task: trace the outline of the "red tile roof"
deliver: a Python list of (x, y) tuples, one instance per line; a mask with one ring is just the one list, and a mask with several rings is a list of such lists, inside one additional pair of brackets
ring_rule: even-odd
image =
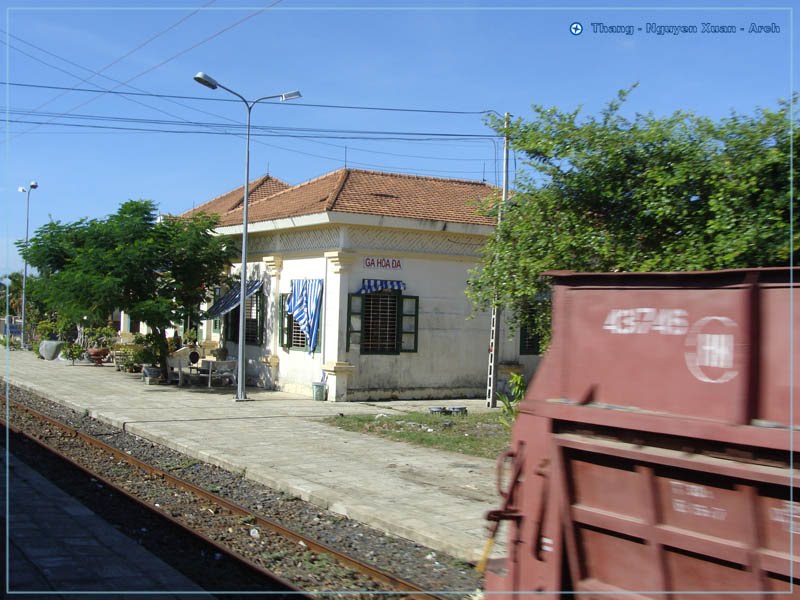
[[(183, 214), (180, 216), (188, 217), (201, 211), (210, 214), (217, 214), (221, 217), (231, 210), (240, 209), (243, 203), (243, 197), (244, 185), (206, 202)], [(266, 175), (250, 182), (248, 194), (249, 205), (252, 206), (254, 202), (289, 188), (289, 184), (268, 175)]]
[[(254, 223), (283, 218), (321, 213), (329, 211), (434, 220), (482, 225), (495, 225), (494, 219), (481, 214), (478, 207), (482, 200), (499, 192), (497, 188), (480, 182), (351, 169), (341, 169), (320, 177), (250, 202), (248, 221)], [(241, 198), (239, 206), (221, 215), (221, 226), (242, 224)]]

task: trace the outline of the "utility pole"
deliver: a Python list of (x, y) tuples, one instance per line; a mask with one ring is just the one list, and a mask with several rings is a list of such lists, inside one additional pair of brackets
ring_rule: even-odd
[[(489, 346), (489, 355), (487, 381), (486, 406), (493, 409), (497, 406), (496, 394), (497, 382), (497, 372), (500, 336), (499, 334), (502, 309), (494, 305), (491, 312), (491, 326)], [(503, 183), (501, 204), (498, 211), (497, 226), (502, 222), (503, 210), (508, 198), (509, 156), (509, 136), (510, 114), (506, 112), (504, 118), (504, 154)]]

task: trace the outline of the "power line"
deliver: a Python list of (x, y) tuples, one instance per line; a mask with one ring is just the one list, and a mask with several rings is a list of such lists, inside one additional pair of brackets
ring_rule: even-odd
[[(497, 112), (492, 109), (469, 111), (461, 111), (441, 109), (434, 109), (348, 105), (321, 104), (300, 102), (287, 103), (266, 101), (262, 103), (291, 107), (301, 107), (358, 110), (396, 112), (466, 115), (481, 115)], [(100, 93), (113, 95), (149, 97), (163, 99), (177, 99), (210, 102), (241, 103), (240, 100), (224, 97), (203, 96), (205, 97), (161, 94), (142, 92), (128, 92), (109, 90), (97, 90), (82, 88), (70, 88), (59, 86), (0, 81), (0, 84), (18, 87), (65, 90), (88, 93)]]
[[(69, 113), (105, 94), (118, 95), (143, 106), (178, 119), (181, 117), (142, 102), (137, 102), (133, 97), (151, 97), (167, 100), (186, 108), (228, 120), (235, 123), (232, 119), (204, 111), (175, 101), (176, 100), (213, 101), (236, 101), (222, 98), (181, 96), (154, 94), (142, 90), (138, 92), (121, 92), (116, 89), (123, 86), (135, 89), (129, 82), (157, 68), (216, 37), (262, 12), (276, 5), (281, 0), (278, 0), (269, 6), (253, 13), (221, 30), (154, 66), (123, 82), (102, 75), (102, 71), (112, 65), (108, 65), (99, 72), (94, 71), (41, 48), (16, 36), (11, 36), (38, 50), (90, 72), (92, 76), (83, 78), (51, 64), (8, 44), (12, 48), (46, 65), (66, 73), (84, 82), (97, 75), (119, 84), (111, 90), (92, 84), (101, 89), (95, 90), (75, 87), (67, 88), (56, 86), (43, 86), (32, 84), (18, 84), (9, 82), (5, 84), (21, 87), (37, 87), (43, 89), (59, 89), (65, 92), (74, 91), (96, 94), (94, 98), (70, 109)], [(466, 134), (444, 134), (425, 132), (381, 132), (334, 130), (329, 131), (308, 129), (309, 135), (285, 135), (281, 137), (291, 137), (329, 146), (337, 146), (319, 141), (319, 138), (338, 139), (359, 139), (373, 141), (377, 139), (414, 142), (431, 141), (437, 138), (422, 136), (452, 137), (447, 141), (481, 141), (488, 138), (494, 145), (493, 136), (479, 135), (471, 136), (475, 139), (468, 139)], [(487, 114), (496, 111), (459, 111), (435, 109), (417, 109), (398, 107), (384, 107), (295, 103), (295, 105), (316, 108), (420, 113), (443, 114), (459, 114), (464, 115)], [(259, 143), (288, 151), (329, 160), (337, 160), (332, 158), (273, 145), (260, 140), (255, 140)], [(206, 123), (202, 126), (223, 129), (224, 135), (240, 135), (227, 131), (232, 127), (216, 123)], [(151, 41), (153, 37), (116, 61), (117, 62)], [(400, 156), (405, 156), (397, 153), (387, 153), (363, 149), (364, 152), (369, 152)], [(66, 117), (67, 112), (53, 115), (53, 120)], [(195, 11), (174, 25), (176, 26), (197, 12)], [(49, 123), (30, 121), (38, 127)], [(278, 134), (265, 134), (260, 137), (278, 137)], [(437, 158), (405, 155), (410, 158)], [(480, 159), (456, 159), (460, 160), (482, 160)], [(156, 35), (157, 37), (174, 26)], [(187, 126), (184, 122), (180, 126)]]
[[(200, 110), (184, 104), (162, 94), (154, 94), (143, 91), (137, 93), (115, 92), (100, 88), (109, 93), (121, 95), (125, 99), (136, 103), (166, 115), (180, 119), (178, 116), (158, 108), (136, 100), (135, 98), (128, 98), (129, 95), (136, 96), (149, 96), (158, 98), (162, 97), (173, 103), (195, 111), (225, 119), (230, 122), (238, 125), (238, 123), (232, 119), (206, 111)], [(19, 38), (12, 36), (43, 52), (75, 66), (88, 71), (94, 73), (91, 69), (57, 55)], [(260, 139), (256, 136), (255, 142), (259, 144), (287, 151), (309, 156), (315, 156), (315, 155), (290, 148), (270, 144)], [(72, 77), (81, 78), (72, 73), (27, 53), (13, 46), (9, 46), (14, 49), (50, 67), (66, 73)], [(320, 136), (291, 136), (300, 139), (304, 139), (313, 143), (341, 148), (342, 146), (319, 141)], [(391, 138), (385, 136), (381, 139), (385, 141), (403, 141), (407, 142), (428, 141), (434, 141), (426, 138), (411, 138), (407, 137)], [(60, 88), (60, 86), (47, 86), (31, 84), (18, 84), (6, 82), (9, 85), (16, 85), (22, 87)], [(100, 76), (111, 81), (124, 85), (123, 83), (110, 77), (101, 74)], [(371, 137), (365, 137), (351, 136), (349, 139), (371, 140)], [(423, 109), (396, 109), (402, 111), (419, 112)], [(325, 136), (331, 139), (348, 139), (343, 136)], [(359, 148), (358, 150), (369, 152), (380, 153), (380, 151), (373, 151)], [(480, 137), (473, 140), (462, 139), (458, 141), (480, 141)], [(20, 133), (27, 133), (35, 129), (35, 127)], [(208, 97), (198, 97), (199, 100), (208, 100)], [(85, 90), (88, 92), (101, 93), (96, 90)], [(61, 117), (68, 118), (65, 113), (60, 113)], [(379, 107), (364, 107), (371, 109), (379, 109)], [(130, 85), (126, 86), (134, 89), (140, 89)], [(494, 138), (489, 140), (495, 145)], [(338, 105), (326, 105), (324, 106), (334, 107)], [(406, 156), (410, 158), (416, 158), (413, 156)], [(449, 143), (456, 140), (448, 140)], [(395, 110), (393, 109), (387, 108), (387, 110)], [(55, 120), (53, 118), (50, 123)], [(227, 99), (221, 99), (227, 101)]]
[[(206, 4), (190, 13), (164, 29), (151, 36), (124, 54), (118, 57), (95, 72), (91, 70), (91, 75), (82, 79), (79, 83), (89, 82), (95, 76), (100, 75), (107, 70), (138, 51), (165, 34), (178, 26), (205, 8), (217, 1), (215, 0), (209, 0)], [(37, 106), (34, 111), (44, 107), (70, 92), (75, 90), (77, 86), (73, 86), (69, 88), (61, 88), (62, 92), (56, 95), (49, 100)]]
[[(14, 50), (44, 65), (68, 75), (77, 79), (81, 79), (81, 77), (72, 72), (52, 64), (29, 53), (11, 44), (9, 44), (4, 40), (0, 40), (9, 48)], [(44, 53), (55, 57), (67, 63), (95, 74), (94, 71), (57, 55), (19, 38), (10, 33), (9, 35)], [(130, 98), (123, 96), (124, 99), (169, 116), (176, 118), (180, 118), (179, 116), (156, 107), (149, 105), (134, 98)], [(68, 111), (59, 113), (59, 116), (66, 116), (78, 108), (88, 103), (88, 102), (74, 107)], [(96, 84), (93, 84), (100, 89), (93, 90), (96, 94), (110, 91)], [(102, 74), (101, 77), (117, 83), (123, 83)], [(187, 108), (208, 114), (213, 114), (187, 106), (181, 105)], [(18, 135), (26, 134), (36, 128), (31, 129), (17, 134)], [(0, 28), (0, 33), (4, 31)]]
[[(492, 136), (482, 136), (467, 134), (424, 132), (393, 132), (346, 130), (336, 130), (264, 126), (251, 126), (251, 136), (270, 137), (286, 137), (304, 139), (322, 138), (327, 139), (355, 139), (381, 141), (390, 140), (419, 141), (443, 139), (468, 140), (492, 139)], [(170, 126), (185, 126), (204, 127), (204, 129), (187, 130), (182, 129), (133, 128), (93, 125), (85, 123), (69, 123), (46, 121), (33, 121), (25, 119), (8, 119), (8, 123), (24, 123), (44, 125), (50, 125), (54, 127), (77, 127), (127, 130), (150, 131), (161, 133), (186, 133), (239, 136), (237, 131), (214, 131), (209, 129), (225, 129), (228, 125), (149, 120), (113, 118), (107, 120), (114, 122), (148, 124)], [(239, 129), (240, 125), (230, 126)], [(429, 157), (436, 160), (440, 157)], [(100, 118), (92, 120), (104, 120)]]
[[(361, 136), (396, 136), (440, 138), (481, 139), (493, 139), (499, 136), (487, 134), (477, 134), (453, 132), (429, 132), (378, 130), (368, 130), (329, 128), (296, 127), (269, 125), (251, 125), (251, 130), (260, 131), (293, 132), (315, 134), (337, 134)], [(229, 124), (197, 121), (153, 119), (104, 115), (80, 114), (73, 113), (68, 115), (31, 110), (9, 110), (7, 114), (38, 116), (43, 118), (56, 117), (63, 119), (73, 119), (158, 125), (185, 126), (216, 128), (223, 128), (227, 130), (244, 129), (246, 125), (238, 123)], [(53, 126), (60, 124), (52, 122)]]
[[(117, 85), (119, 87), (129, 84), (132, 81), (160, 67), (224, 33), (246, 21), (266, 11), (281, 2), (283, 0), (275, 0), (272, 4), (262, 9), (256, 11), (233, 23), (196, 43), (191, 46), (144, 70)], [(102, 96), (96, 96), (72, 108), (69, 112), (77, 109), (95, 100)], [(7, 34), (17, 39), (21, 39), (9, 33)], [(25, 42), (32, 46), (29, 42)], [(86, 70), (92, 71), (90, 68)], [(23, 134), (28, 132), (20, 132)], [(14, 48), (18, 51), (20, 49)]]
[[(38, 125), (50, 125), (60, 127), (68, 127), (84, 129), (94, 129), (133, 133), (158, 133), (192, 135), (235, 135), (237, 134), (206, 130), (164, 129), (137, 127), (123, 127), (111, 125), (104, 125), (68, 123), (53, 123), (20, 119), (8, 119), (9, 123), (31, 124)], [(412, 170), (397, 167), (365, 162), (350, 161), (351, 164), (402, 172), (458, 173), (477, 173), (476, 170), (459, 171), (450, 169), (444, 170), (420, 169), (416, 168)], [(328, 160), (339, 163), (341, 159), (337, 157), (333, 157), (296, 150), (289, 150), (299, 154), (321, 159)], [(296, 136), (274, 133), (257, 133), (250, 133), (254, 137), (296, 137), (303, 138), (307, 136)]]
[[(81, 79), (78, 75), (52, 64), (26, 52), (13, 45), (7, 43), (6, 40), (0, 40), (8, 47), (29, 57), (36, 61), (56, 70), (60, 71), (78, 79)], [(16, 36), (7, 34), (38, 50), (84, 70), (94, 73), (93, 70), (41, 48)], [(134, 98), (129, 98), (123, 95), (124, 99), (135, 103), (160, 113), (176, 118), (180, 117), (164, 110), (147, 104)], [(174, 100), (167, 100), (173, 103), (195, 111), (225, 119), (233, 123), (237, 123), (232, 119), (189, 106), (183, 104)], [(288, 152), (298, 152), (296, 150), (268, 143), (262, 140), (256, 139), (256, 143), (273, 148), (284, 150)], [(18, 132), (14, 137), (30, 133), (36, 129), (40, 125), (52, 124), (55, 118), (47, 122), (43, 122), (36, 126), (22, 132)], [(104, 75), (100, 75), (105, 79), (118, 83), (124, 85), (133, 89), (141, 89)], [(94, 84), (102, 91), (110, 92), (111, 91)], [(88, 103), (84, 103), (69, 110), (74, 110)], [(60, 113), (61, 117), (67, 116), (70, 112)], [(236, 134), (241, 138), (244, 134)], [(4, 32), (1, 28), (0, 32)]]

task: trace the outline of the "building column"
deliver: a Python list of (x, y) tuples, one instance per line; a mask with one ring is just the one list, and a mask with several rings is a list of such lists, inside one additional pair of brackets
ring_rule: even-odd
[[(279, 367), (280, 360), (278, 354), (278, 349), (280, 345), (280, 325), (278, 321), (280, 317), (280, 276), (283, 264), (283, 259), (281, 256), (264, 256), (262, 260), (266, 266), (266, 271), (270, 278), (270, 295), (274, 318), (271, 323), (270, 336), (268, 343), (269, 354), (263, 359), (269, 369), (270, 378), (273, 389), (278, 389)], [(270, 306), (265, 308), (268, 315)]]
[(130, 326), (130, 317), (126, 312), (121, 310), (120, 313), (120, 325), (118, 333), (121, 337), (125, 337), (122, 335), (129, 332)]
[(328, 401), (339, 402), (347, 401), (348, 380), (356, 367), (347, 361), (346, 348), (347, 343), (349, 272), (356, 258), (354, 253), (346, 251), (325, 252), (327, 276), (327, 289), (325, 293), (325, 330), (323, 334), (323, 342), (325, 361), (322, 367), (327, 376), (328, 394)]

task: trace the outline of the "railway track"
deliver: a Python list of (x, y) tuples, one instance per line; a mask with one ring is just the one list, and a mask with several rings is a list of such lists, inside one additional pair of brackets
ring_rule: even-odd
[[(0, 419), (2, 425), (42, 446), (110, 488), (157, 513), (174, 525), (200, 538), (221, 554), (241, 561), (250, 569), (266, 578), (273, 578), (297, 592), (358, 591), (366, 597), (395, 592), (400, 596), (425, 600), (432, 600), (444, 597), (423, 590), (414, 584), (348, 555), (170, 473), (136, 458), (95, 437), (10, 399), (11, 425)], [(301, 582), (295, 582), (291, 570), (281, 566), (275, 570), (275, 565), (295, 564), (303, 573)]]

